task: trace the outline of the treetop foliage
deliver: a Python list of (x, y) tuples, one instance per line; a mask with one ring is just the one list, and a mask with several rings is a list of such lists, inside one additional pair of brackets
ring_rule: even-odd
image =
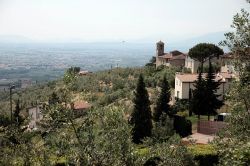
[(217, 57), (224, 54), (223, 50), (217, 46), (213, 44), (207, 43), (201, 43), (194, 46), (194, 47), (190, 49), (188, 54), (189, 54), (190, 57), (202, 63), (206, 61), (209, 58), (213, 57)]

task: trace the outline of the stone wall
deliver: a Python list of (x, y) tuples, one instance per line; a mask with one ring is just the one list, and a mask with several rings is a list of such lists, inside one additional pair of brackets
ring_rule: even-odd
[(203, 134), (209, 135), (213, 135), (217, 133), (218, 131), (226, 126), (226, 123), (225, 122), (217, 121), (208, 121), (200, 120), (199, 122), (198, 120), (197, 128), (197, 132)]
[(170, 62), (170, 63), (172, 66), (181, 67), (181, 66), (184, 67), (185, 65), (185, 59), (172, 59)]

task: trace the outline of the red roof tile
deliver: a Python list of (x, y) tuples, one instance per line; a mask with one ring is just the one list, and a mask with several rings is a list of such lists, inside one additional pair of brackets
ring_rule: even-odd
[(91, 107), (91, 105), (85, 101), (76, 101), (78, 102), (74, 102), (72, 105), (73, 108), (71, 109), (78, 110), (83, 109), (87, 109)]
[(181, 55), (173, 56), (172, 59), (177, 59), (175, 60), (180, 59), (184, 59), (184, 61), (186, 57), (185, 54), (179, 54)]
[[(176, 74), (176, 77), (183, 82), (195, 82), (193, 81), (197, 80), (198, 76), (198, 74)], [(220, 72), (220, 74), (216, 74), (216, 76), (215, 81), (219, 81), (220, 80), (221, 82), (225, 82), (225, 78)], [(206, 75), (206, 74), (205, 72), (202, 76), (204, 79)]]

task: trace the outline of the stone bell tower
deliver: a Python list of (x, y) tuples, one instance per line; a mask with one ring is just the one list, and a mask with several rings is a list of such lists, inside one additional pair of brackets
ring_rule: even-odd
[(156, 43), (156, 56), (160, 56), (164, 55), (164, 43), (161, 41), (160, 41)]

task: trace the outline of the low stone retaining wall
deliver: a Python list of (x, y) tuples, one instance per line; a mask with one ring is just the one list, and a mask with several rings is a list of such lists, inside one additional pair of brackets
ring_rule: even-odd
[(197, 126), (197, 132), (200, 133), (209, 135), (213, 135), (217, 133), (218, 131), (226, 126), (226, 123), (225, 122), (217, 121), (209, 121), (199, 120)]

